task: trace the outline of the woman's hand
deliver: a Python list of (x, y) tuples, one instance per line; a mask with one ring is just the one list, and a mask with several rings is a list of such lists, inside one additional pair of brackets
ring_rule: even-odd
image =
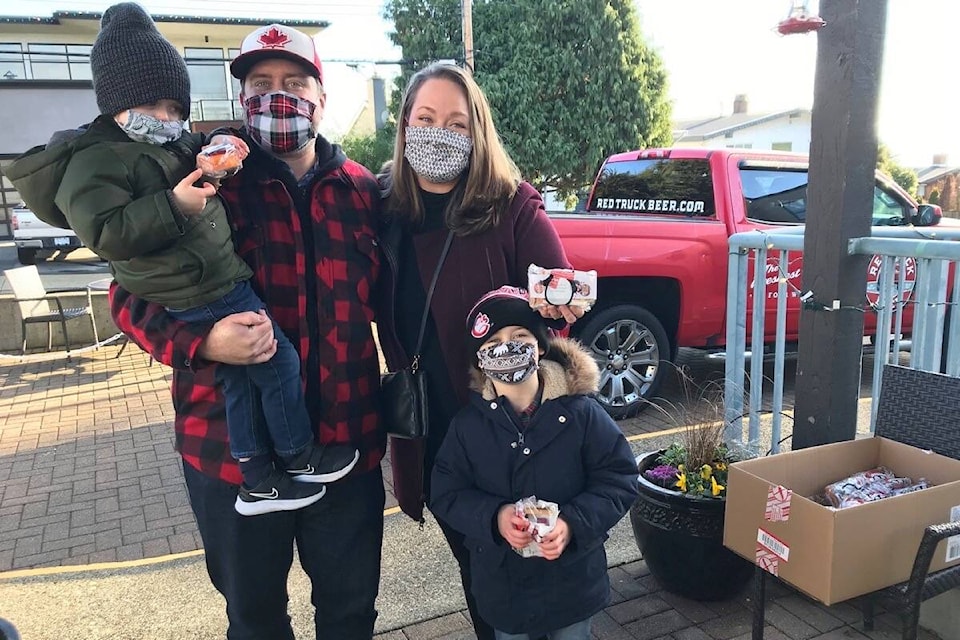
[(587, 312), (590, 308), (577, 305), (547, 305), (537, 309), (544, 318), (556, 320), (561, 319), (565, 320), (568, 324), (573, 324)]
[(532, 536), (527, 530), (529, 523), (525, 518), (516, 515), (516, 507), (512, 504), (506, 504), (501, 507), (498, 513), (497, 520), (499, 533), (510, 546), (515, 549), (519, 549), (525, 546), (532, 540)]
[(570, 531), (568, 525), (562, 517), (558, 517), (556, 524), (553, 530), (543, 536), (539, 544), (541, 552), (546, 560), (553, 560), (558, 559), (569, 543), (570, 537)]
[(267, 362), (276, 353), (277, 343), (273, 334), (273, 325), (264, 310), (257, 312), (243, 312), (230, 315), (216, 322), (210, 332), (198, 348), (198, 354), (208, 360), (234, 365), (246, 365)]

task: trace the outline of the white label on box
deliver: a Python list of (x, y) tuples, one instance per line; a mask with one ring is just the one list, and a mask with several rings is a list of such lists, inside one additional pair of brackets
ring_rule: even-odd
[[(951, 562), (960, 558), (960, 534), (947, 539), (946, 562)], [(956, 522), (960, 521), (960, 506), (953, 506), (951, 510), (950, 522)]]
[(767, 549), (773, 553), (785, 562), (789, 561), (789, 556), (790, 548), (780, 540), (762, 528), (758, 528), (758, 533), (757, 540), (758, 544)]
[(789, 519), (792, 490), (779, 485), (770, 485), (767, 496), (767, 500), (765, 510), (765, 520), (770, 521), (788, 521)]

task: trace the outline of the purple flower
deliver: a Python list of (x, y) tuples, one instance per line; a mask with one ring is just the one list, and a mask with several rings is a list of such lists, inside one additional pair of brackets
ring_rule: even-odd
[(647, 479), (662, 486), (671, 486), (675, 483), (678, 472), (677, 468), (671, 465), (659, 465), (644, 472), (644, 474)]

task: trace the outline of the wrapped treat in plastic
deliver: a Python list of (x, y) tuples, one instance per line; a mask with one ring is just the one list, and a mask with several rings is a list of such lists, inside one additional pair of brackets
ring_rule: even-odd
[(555, 526), (559, 513), (559, 508), (556, 503), (540, 500), (533, 496), (516, 501), (515, 506), (517, 515), (524, 518), (528, 521), (527, 531), (533, 536), (533, 540), (524, 547), (515, 551), (523, 557), (543, 557), (539, 544), (543, 536), (552, 531)]
[(597, 301), (597, 271), (582, 271), (570, 269), (556, 268), (550, 269), (531, 264), (528, 268), (528, 289), (530, 306), (535, 309), (548, 305), (592, 306)]
[(824, 493), (829, 500), (831, 506), (838, 508), (846, 508), (921, 489), (926, 488), (926, 481), (922, 479), (915, 483), (910, 477), (898, 477), (891, 471), (883, 467), (873, 469), (855, 474), (843, 480), (830, 484), (825, 488)]
[(227, 142), (203, 148), (197, 156), (197, 167), (203, 171), (204, 176), (216, 179), (227, 177), (236, 173), (242, 167), (242, 158), (234, 143)]

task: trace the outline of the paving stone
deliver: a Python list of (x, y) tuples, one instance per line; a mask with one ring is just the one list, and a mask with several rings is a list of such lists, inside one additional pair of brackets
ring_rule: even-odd
[(692, 623), (675, 610), (670, 609), (630, 623), (624, 628), (638, 640), (649, 640), (690, 627)]
[(605, 609), (608, 615), (618, 623), (622, 624), (647, 617), (671, 609), (669, 605), (657, 595), (646, 595), (611, 606)]
[(752, 629), (752, 612), (741, 607), (738, 611), (709, 620), (698, 626), (709, 635), (718, 640), (729, 640), (745, 633)]
[(832, 610), (803, 596), (793, 595), (778, 599), (776, 603), (821, 633), (843, 626), (844, 621), (832, 615)]
[(471, 623), (463, 614), (458, 612), (429, 620), (410, 626), (403, 630), (409, 640), (433, 640), (447, 634), (468, 629), (472, 629)]
[(665, 591), (661, 591), (658, 595), (669, 605), (696, 624), (699, 624), (713, 618), (717, 618), (717, 613), (702, 603), (687, 599)]
[(803, 619), (795, 615), (780, 605), (779, 602), (768, 603), (765, 612), (765, 621), (784, 632), (787, 635), (795, 640), (807, 640), (824, 632), (814, 627)]
[[(764, 640), (791, 640), (791, 638), (775, 627), (766, 624), (763, 632)], [(752, 629), (751, 632), (745, 633), (731, 640), (752, 640)]]
[(633, 636), (628, 632), (605, 611), (601, 611), (593, 617), (591, 628), (591, 634), (598, 640), (633, 640)]
[[(864, 635), (858, 631), (849, 627), (846, 627), (838, 629), (832, 630), (826, 633), (816, 636), (814, 640), (865, 640), (869, 637)], [(874, 640), (900, 640), (900, 634), (894, 634), (886, 636), (877, 636)], [(868, 636), (874, 638), (874, 636)]]
[(712, 640), (711, 636), (710, 636), (699, 628), (695, 626), (690, 626), (692, 627), (673, 632), (671, 637), (675, 640)]
[(608, 572), (610, 580), (611, 588), (626, 599), (637, 597), (646, 594), (650, 592), (647, 585), (639, 581), (637, 576), (633, 576), (620, 567), (616, 567)]

